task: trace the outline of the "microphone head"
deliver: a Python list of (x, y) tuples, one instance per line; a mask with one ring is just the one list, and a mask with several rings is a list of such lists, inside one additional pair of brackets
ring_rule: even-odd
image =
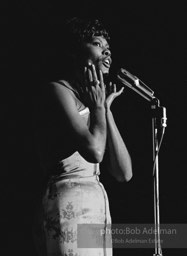
[(118, 80), (127, 86), (131, 88), (132, 88), (133, 84), (132, 86), (132, 83), (136, 83), (135, 82), (137, 78), (137, 77), (134, 76), (129, 72), (125, 69), (124, 68), (120, 68), (117, 73), (117, 76)]
[(145, 83), (143, 83), (140, 79), (133, 75), (125, 69), (124, 68), (120, 68), (120, 69), (117, 73), (117, 77), (119, 81), (136, 92), (137, 93), (146, 99), (150, 101), (151, 100), (154, 98), (154, 91), (148, 87)]

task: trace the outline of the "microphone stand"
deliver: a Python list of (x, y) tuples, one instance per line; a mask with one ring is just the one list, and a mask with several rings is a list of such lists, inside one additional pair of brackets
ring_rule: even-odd
[[(159, 161), (158, 157), (159, 149), (159, 144), (158, 139), (159, 133), (159, 128), (160, 124), (164, 129), (166, 126), (166, 122), (165, 124), (166, 118), (163, 116), (165, 116), (165, 108), (160, 106), (159, 100), (157, 98), (153, 98), (151, 101), (152, 117), (152, 129), (153, 149), (153, 174), (154, 194), (154, 216), (155, 236), (155, 251), (154, 256), (160, 256), (164, 255), (162, 253), (160, 237), (160, 216), (159, 195)], [(162, 117), (161, 113), (164, 113)]]
[[(155, 251), (154, 256), (162, 256), (161, 242), (160, 239), (160, 216), (159, 193), (159, 162), (158, 155), (162, 140), (164, 132), (166, 126), (166, 108), (161, 106), (159, 101), (154, 95), (154, 91), (153, 91), (139, 79), (135, 76), (130, 73), (125, 69), (121, 68), (121, 69), (117, 76), (120, 81), (128, 87), (137, 93), (142, 97), (151, 103), (152, 117), (152, 129), (153, 151), (153, 174), (154, 196), (154, 216), (155, 238)], [(159, 144), (159, 128), (162, 127), (162, 135)]]

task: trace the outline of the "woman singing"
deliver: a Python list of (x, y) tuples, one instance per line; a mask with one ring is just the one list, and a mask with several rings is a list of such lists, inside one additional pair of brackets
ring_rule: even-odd
[[(110, 39), (108, 33), (99, 20), (95, 19), (91, 20), (74, 18), (67, 22), (63, 38), (65, 42), (64, 49), (68, 58), (68, 63), (62, 63), (66, 60), (61, 57), (62, 66), (66, 66), (66, 71), (62, 69), (62, 77), (41, 87), (41, 91), (38, 103), (36, 103), (34, 118), (35, 128), (35, 136), (38, 155), (47, 180), (42, 196), (41, 204), (36, 215), (35, 234), (35, 240), (39, 255), (52, 256), (112, 256), (111, 236), (105, 233), (99, 233), (96, 229), (97, 224), (103, 231), (110, 226), (111, 220), (108, 199), (105, 189), (99, 180), (100, 164), (105, 156), (107, 158), (108, 170), (119, 182), (128, 181), (132, 178), (131, 160), (128, 151), (115, 123), (111, 108), (113, 100), (122, 94), (123, 88), (117, 91), (115, 84), (111, 83), (105, 84), (104, 76), (108, 74), (112, 63), (110, 45)], [(86, 224), (85, 230), (81, 233), (81, 226)]]

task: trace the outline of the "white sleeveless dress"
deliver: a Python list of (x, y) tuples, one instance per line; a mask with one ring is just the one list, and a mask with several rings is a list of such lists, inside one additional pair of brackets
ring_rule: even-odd
[[(107, 194), (103, 186), (99, 180), (99, 164), (88, 163), (77, 151), (69, 157), (60, 161), (58, 165), (60, 170), (60, 174), (50, 177), (47, 187), (43, 196), (40, 216), (36, 230), (35, 238), (39, 253), (40, 256), (112, 256), (112, 241), (110, 231), (111, 219)], [(87, 123), (89, 120), (89, 109), (85, 108), (79, 112)]]

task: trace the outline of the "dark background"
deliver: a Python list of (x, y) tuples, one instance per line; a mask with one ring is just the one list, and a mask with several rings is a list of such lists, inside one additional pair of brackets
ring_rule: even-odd
[[(95, 16), (103, 20), (110, 32), (112, 38), (113, 66), (118, 67), (123, 67), (138, 77), (154, 90), (161, 104), (167, 108), (167, 126), (159, 156), (160, 206), (161, 223), (186, 223), (187, 219), (186, 202), (187, 198), (186, 173), (186, 82), (185, 70), (186, 50), (185, 40), (186, 28), (185, 7), (178, 3), (160, 4), (155, 2), (113, 1), (109, 2), (103, 1), (41, 1), (15, 1), (8, 6), (5, 2), (1, 4), (1, 12), (2, 38), (5, 43), (1, 47), (1, 85), (3, 107), (2, 108), (2, 124), (3, 130), (2, 143), (5, 154), (2, 159), (1, 182), (1, 226), (3, 255), (11, 255), (16, 252), (20, 255), (35, 256), (31, 235), (32, 217), (42, 181), (41, 171), (34, 151), (32, 133), (30, 96), (33, 92), (37, 93), (37, 83), (42, 73), (46, 71), (46, 64), (53, 60), (55, 44), (64, 38), (61, 33), (60, 26), (66, 17), (80, 15)], [(101, 179), (107, 191), (109, 198), (113, 223), (154, 223), (152, 163), (152, 133), (150, 103), (126, 87), (124, 94), (113, 103), (112, 109), (120, 131), (125, 140), (131, 156), (133, 165), (133, 179), (128, 183), (118, 183), (105, 172), (104, 163), (101, 168), (102, 170)], [(114, 249), (114, 255), (153, 255), (154, 248), (150, 250), (124, 249)], [(163, 249), (163, 255), (186, 255), (183, 249)], [(58, 59), (57, 63), (61, 63), (64, 59)]]

